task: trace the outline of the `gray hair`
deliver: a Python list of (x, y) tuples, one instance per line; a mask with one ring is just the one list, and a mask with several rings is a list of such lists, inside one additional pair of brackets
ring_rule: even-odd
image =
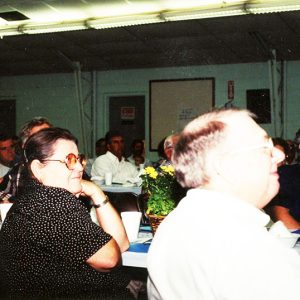
[(223, 145), (227, 137), (227, 132), (228, 126), (226, 120), (235, 115), (251, 117), (255, 116), (247, 110), (241, 110), (235, 108), (231, 109), (218, 109), (200, 116), (192, 121), (184, 128), (175, 149), (172, 160), (176, 171), (176, 176), (178, 181), (183, 187), (194, 188), (208, 184), (211, 178), (211, 166), (213, 157), (216, 151), (220, 150)]

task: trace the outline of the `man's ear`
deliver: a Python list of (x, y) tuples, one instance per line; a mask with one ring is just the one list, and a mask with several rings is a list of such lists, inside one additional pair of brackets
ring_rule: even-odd
[(219, 157), (213, 161), (213, 165), (214, 169), (218, 176), (220, 176), (224, 180), (231, 184), (237, 184), (238, 180), (237, 175), (233, 171), (234, 168), (231, 161), (230, 160), (220, 156), (221, 157)]
[(36, 159), (32, 161), (30, 167), (33, 174), (35, 178), (39, 181), (41, 181), (42, 176), (42, 172), (44, 165), (37, 159)]

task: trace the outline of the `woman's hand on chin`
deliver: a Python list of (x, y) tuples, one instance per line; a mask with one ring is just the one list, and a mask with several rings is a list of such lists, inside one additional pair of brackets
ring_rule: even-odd
[(80, 195), (90, 197), (92, 198), (93, 202), (98, 200), (99, 198), (104, 199), (106, 197), (102, 190), (94, 183), (90, 181), (85, 180), (81, 180), (82, 189), (78, 196), (79, 197)]

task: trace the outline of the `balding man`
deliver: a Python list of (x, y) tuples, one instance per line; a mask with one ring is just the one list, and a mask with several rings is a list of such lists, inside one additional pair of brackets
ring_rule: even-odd
[(170, 213), (157, 230), (148, 255), (148, 269), (149, 273), (148, 290), (149, 299), (158, 299), (253, 300), (280, 300), (285, 299), (294, 300), (299, 299), (300, 273), (300, 257), (295, 250), (286, 247), (265, 229), (270, 217), (260, 210), (277, 194), (279, 187), (277, 169), (277, 164), (284, 158), (282, 152), (273, 147), (272, 141), (265, 131), (257, 125), (248, 111), (231, 109), (211, 112), (195, 119), (185, 127), (175, 148), (173, 163), (176, 170), (177, 178), (181, 185), (190, 189), (174, 211)]

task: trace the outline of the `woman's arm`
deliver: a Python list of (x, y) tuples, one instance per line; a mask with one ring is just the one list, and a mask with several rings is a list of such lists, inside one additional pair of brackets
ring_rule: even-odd
[(111, 239), (107, 244), (102, 247), (86, 261), (91, 267), (98, 271), (105, 272), (107, 272), (117, 266), (120, 261), (121, 257), (120, 250), (115, 240)]
[[(115, 240), (119, 247), (121, 252), (126, 251), (129, 247), (129, 243), (124, 226), (120, 217), (118, 213), (114, 208), (110, 202), (108, 202), (96, 209), (95, 208), (98, 222), (105, 232), (109, 233)], [(106, 200), (106, 196), (100, 188), (95, 184), (93, 182), (82, 180), (82, 194), (90, 197), (95, 205), (101, 204)]]
[(273, 221), (276, 221), (281, 220), (285, 225), (288, 229), (300, 229), (300, 223), (294, 218), (290, 215), (289, 210), (288, 208), (282, 206), (276, 205), (271, 207), (270, 206), (270, 210)]

